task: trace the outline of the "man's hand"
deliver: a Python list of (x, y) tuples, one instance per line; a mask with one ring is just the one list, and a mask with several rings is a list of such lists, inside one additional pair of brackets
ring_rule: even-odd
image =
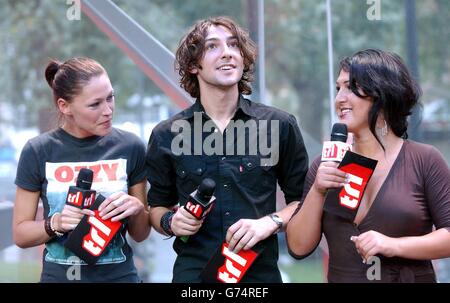
[(198, 220), (183, 207), (180, 207), (175, 213), (172, 218), (171, 227), (172, 231), (175, 236), (189, 236), (197, 233), (201, 226), (202, 226), (203, 220)]
[(231, 250), (235, 253), (237, 253), (242, 249), (246, 250), (250, 249), (260, 241), (266, 239), (275, 232), (278, 228), (277, 224), (271, 219), (267, 216), (255, 220), (253, 219), (241, 219), (234, 224), (228, 229), (226, 237), (226, 241), (228, 245), (229, 250)]

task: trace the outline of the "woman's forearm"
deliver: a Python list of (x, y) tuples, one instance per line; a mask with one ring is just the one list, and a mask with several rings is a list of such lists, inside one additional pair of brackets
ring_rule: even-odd
[(15, 226), (13, 231), (14, 237), (14, 241), (16, 245), (22, 248), (27, 248), (37, 246), (45, 243), (51, 239), (45, 230), (44, 225), (44, 220), (36, 221), (24, 221), (20, 223)]
[(151, 228), (149, 221), (149, 213), (147, 209), (144, 209), (138, 214), (134, 216), (131, 216), (129, 221), (128, 224), (128, 231), (130, 235), (136, 242), (140, 242), (146, 239), (149, 235)]
[(442, 228), (423, 236), (395, 238), (396, 245), (395, 254), (396, 256), (410, 259), (425, 260), (430, 260), (450, 257), (450, 229)]
[(289, 249), (295, 254), (299, 256), (306, 255), (310, 253), (315, 248), (319, 242), (321, 237), (321, 222), (323, 210), (324, 195), (315, 190), (314, 185), (309, 192), (299, 212), (292, 218), (288, 224), (286, 232)]

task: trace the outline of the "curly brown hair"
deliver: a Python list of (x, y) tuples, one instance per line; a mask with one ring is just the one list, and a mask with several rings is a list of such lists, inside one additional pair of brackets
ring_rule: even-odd
[(181, 77), (180, 86), (188, 92), (193, 98), (200, 98), (200, 89), (197, 75), (190, 72), (193, 68), (201, 68), (198, 63), (204, 55), (205, 40), (210, 26), (222, 26), (228, 29), (237, 39), (243, 60), (244, 64), (243, 74), (238, 84), (238, 89), (240, 93), (249, 95), (252, 91), (251, 84), (253, 80), (253, 75), (257, 52), (256, 45), (251, 39), (247, 31), (242, 28), (233, 20), (229, 17), (225, 16), (220, 16), (208, 18), (203, 20), (197, 21), (187, 34), (183, 37), (176, 52), (176, 69)]

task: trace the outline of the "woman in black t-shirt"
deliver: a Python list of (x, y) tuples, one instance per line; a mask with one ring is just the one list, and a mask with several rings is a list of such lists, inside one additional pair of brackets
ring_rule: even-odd
[[(112, 123), (115, 102), (113, 89), (105, 69), (97, 62), (88, 58), (73, 58), (63, 63), (51, 60), (45, 71), (46, 80), (52, 89), (55, 105), (59, 111), (61, 124), (58, 128), (28, 141), (21, 153), (16, 179), (17, 190), (14, 210), (13, 229), (15, 244), (22, 248), (32, 247), (45, 244), (41, 282), (136, 282), (140, 281), (133, 263), (131, 250), (126, 241), (125, 234), (127, 230), (134, 240), (139, 241), (146, 239), (150, 231), (147, 207), (144, 202), (146, 197), (145, 160), (145, 145), (133, 134), (113, 128)], [(104, 249), (95, 265), (87, 265), (64, 246), (68, 233), (74, 229), (85, 215), (93, 216), (94, 212), (87, 208), (81, 209), (65, 203), (69, 186), (75, 185), (80, 168), (90, 168), (93, 172), (92, 189), (108, 198), (99, 206), (99, 215), (104, 221), (109, 219), (113, 222), (126, 219), (117, 233), (106, 246), (109, 230), (100, 224), (95, 228), (91, 228), (90, 238), (83, 238), (83, 247), (90, 246), (93, 253)], [(44, 207), (44, 220), (35, 219), (40, 198)], [(100, 222), (92, 216), (89, 220), (91, 225)]]

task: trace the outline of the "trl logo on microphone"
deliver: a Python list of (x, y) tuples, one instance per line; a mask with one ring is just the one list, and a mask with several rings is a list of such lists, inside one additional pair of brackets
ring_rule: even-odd
[(203, 209), (201, 205), (199, 204), (195, 204), (190, 201), (188, 201), (185, 206), (186, 209), (195, 217), (200, 220), (202, 217)]
[(95, 212), (95, 216), (89, 216), (87, 221), (91, 226), (89, 234), (88, 234), (83, 237), (82, 248), (94, 256), (99, 256), (104, 250), (119, 229), (121, 225), (120, 221), (113, 222), (109, 219), (110, 220), (102, 220), (99, 215), (99, 211), (97, 209)]
[(223, 265), (218, 269), (217, 276), (217, 280), (226, 283), (238, 283), (242, 278), (251, 265), (258, 255), (255, 251), (251, 250), (241, 250), (237, 255), (228, 249), (227, 243), (223, 243), (221, 253), (225, 257), (225, 261)]
[(339, 168), (350, 175), (349, 183), (344, 186), (339, 193), (339, 201), (342, 206), (352, 209), (357, 209), (361, 201), (362, 195), (373, 170), (362, 166), (355, 163), (347, 164)]
[(188, 201), (185, 205), (185, 209), (190, 213), (197, 219), (200, 220), (206, 216), (212, 209), (214, 204), (215, 198), (211, 200), (210, 200), (209, 204), (205, 206), (199, 203), (195, 203), (191, 201)]
[(325, 141), (323, 145), (322, 153), (322, 157), (321, 160), (324, 161), (338, 161), (340, 162), (344, 157), (346, 152), (349, 150), (351, 151), (351, 145), (347, 143), (338, 141)]
[(80, 208), (89, 208), (95, 200), (95, 192), (91, 191), (81, 191), (71, 192), (69, 191), (67, 198), (66, 203)]

